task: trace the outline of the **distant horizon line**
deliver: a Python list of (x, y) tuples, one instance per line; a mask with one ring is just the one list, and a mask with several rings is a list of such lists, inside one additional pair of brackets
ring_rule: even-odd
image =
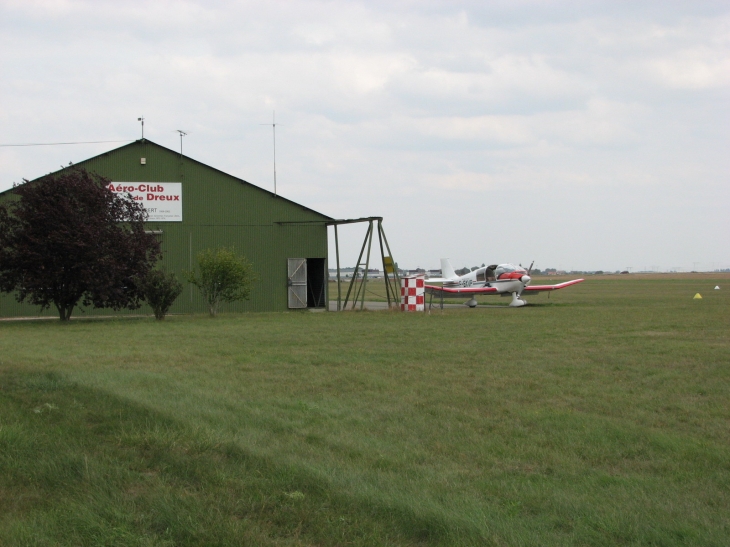
[[(615, 269), (581, 269), (533, 268), (534, 271), (541, 273), (551, 271), (558, 275), (569, 274), (621, 274), (625, 272), (631, 274), (673, 273), (730, 273), (730, 267), (726, 268), (706, 269), (692, 269), (681, 267), (676, 267), (665, 269), (647, 269), (637, 270), (633, 268)], [(403, 268), (399, 267), (399, 271), (431, 273), (441, 272), (441, 268), (427, 269), (418, 267), (414, 268)], [(341, 267), (339, 271), (354, 271), (356, 267)], [(369, 267), (367, 272), (378, 272), (383, 271), (379, 268)], [(337, 268), (328, 268), (329, 272), (336, 273)], [(361, 271), (365, 268), (360, 268)], [(456, 270), (461, 270), (461, 267)]]

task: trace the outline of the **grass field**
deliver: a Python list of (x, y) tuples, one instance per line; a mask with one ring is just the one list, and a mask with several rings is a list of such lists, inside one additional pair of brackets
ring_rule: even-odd
[[(705, 281), (713, 279), (720, 282), (730, 275), (726, 273), (711, 274), (699, 273), (677, 274), (651, 273), (647, 274), (636, 274), (626, 277), (618, 274), (598, 275), (583, 275), (535, 276), (532, 282), (533, 285), (550, 285), (579, 278), (587, 279), (593, 283), (597, 282), (607, 287), (616, 282), (622, 283), (626, 280), (639, 281), (654, 281), (669, 282), (678, 280), (697, 281), (702, 286), (706, 285)], [(368, 279), (364, 290), (365, 301), (378, 302), (387, 302), (387, 297), (384, 279)], [(499, 305), (508, 306), (512, 299), (489, 295), (478, 295), (474, 298), (481, 304), (492, 306)], [(547, 292), (525, 295), (526, 299), (532, 304), (548, 303), (551, 298)], [(351, 282), (351, 278), (341, 280), (341, 299), (344, 303)], [(334, 303), (337, 299), (337, 282), (330, 279), (328, 287), (330, 298)], [(348, 303), (347, 309), (351, 309), (358, 287), (353, 285)], [(465, 302), (469, 298), (447, 298), (444, 303), (452, 304)], [(433, 306), (437, 305), (438, 297), (433, 297)]]
[(426, 315), (394, 312), (298, 313), (171, 317), (162, 323), (146, 318), (0, 322), (0, 545), (176, 546), (181, 545), (510, 545), (730, 545), (730, 274), (683, 275), (597, 277), (554, 295), (531, 298), (528, 308), (447, 309)]

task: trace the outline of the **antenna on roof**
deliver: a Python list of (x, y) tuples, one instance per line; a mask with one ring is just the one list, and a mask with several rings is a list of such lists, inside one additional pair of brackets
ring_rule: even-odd
[(144, 116), (142, 116), (137, 119), (141, 122), (142, 137), (140, 138), (144, 139)]
[(178, 129), (179, 130), (174, 130), (180, 134), (180, 155), (182, 158), (183, 152), (183, 137), (187, 135), (188, 135), (188, 133)]
[(273, 136), (274, 168), (273, 172), (274, 176), (274, 192), (275, 196), (277, 195), (276, 172), (276, 150), (275, 143), (276, 145), (275, 130), (276, 126), (275, 117), (275, 111), (273, 111), (272, 118), (272, 124), (258, 124), (261, 125), (271, 125), (273, 130)]

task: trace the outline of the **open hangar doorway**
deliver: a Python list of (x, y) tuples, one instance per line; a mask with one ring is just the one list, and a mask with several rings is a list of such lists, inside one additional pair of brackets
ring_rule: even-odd
[(288, 258), (287, 262), (288, 296), (288, 309), (326, 308), (327, 302), (327, 285), (328, 281), (327, 262), (326, 258)]
[[(386, 300), (389, 307), (397, 306), (400, 300), (400, 282), (397, 265), (393, 258), (382, 224), (383, 217), (366, 217), (354, 219), (334, 219), (326, 221), (286, 221), (278, 224), (298, 224), (321, 223), (328, 227), (333, 227), (334, 235), (336, 298), (336, 311), (343, 311), (349, 307), (353, 310), (359, 304), (360, 309), (364, 309), (366, 288), (371, 265), (375, 265), (377, 259), (371, 263), (371, 252), (374, 251), (379, 257), (382, 265)], [(326, 258), (314, 258), (288, 258), (287, 263), (288, 309), (329, 308), (329, 273)], [(359, 254), (349, 279), (344, 282), (347, 286), (343, 302), (343, 277), (341, 268), (338, 226), (367, 223), (367, 230)]]

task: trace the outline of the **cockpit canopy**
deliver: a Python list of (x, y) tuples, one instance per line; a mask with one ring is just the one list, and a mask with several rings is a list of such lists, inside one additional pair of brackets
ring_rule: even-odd
[(497, 267), (497, 265), (490, 265), (490, 266), (479, 268), (476, 272), (476, 282), (483, 282), (492, 281), (496, 280), (495, 270)]

